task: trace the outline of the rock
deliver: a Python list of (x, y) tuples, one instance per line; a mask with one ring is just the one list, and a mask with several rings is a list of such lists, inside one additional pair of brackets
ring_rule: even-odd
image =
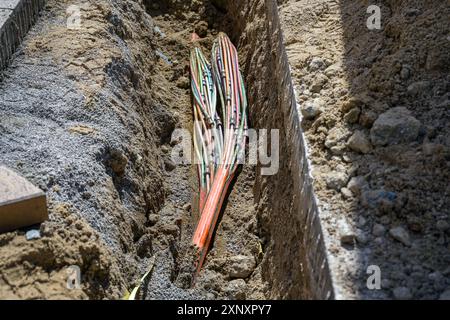
[(246, 278), (251, 275), (254, 270), (256, 266), (256, 262), (254, 256), (236, 255), (227, 259), (225, 268), (230, 278)]
[(353, 124), (357, 122), (358, 122), (359, 117), (361, 112), (359, 108), (352, 108), (351, 110), (344, 115), (344, 120), (348, 123)]
[(356, 241), (361, 244), (366, 244), (368, 241), (369, 240), (367, 235), (361, 230), (358, 230), (356, 233)]
[(345, 141), (351, 134), (351, 132), (345, 130), (345, 129), (338, 127), (333, 127), (328, 133), (327, 137), (325, 141), (325, 147), (329, 148), (329, 149), (341, 142)]
[(37, 239), (41, 238), (41, 236), (40, 231), (36, 229), (32, 229), (32, 230), (27, 231), (25, 236), (28, 241)]
[(224, 292), (230, 300), (244, 300), (246, 297), (246, 289), (247, 285), (244, 279), (237, 279), (229, 282), (226, 286), (224, 290)]
[(415, 216), (408, 216), (407, 219), (407, 223), (409, 230), (413, 231), (414, 232), (421, 232), (423, 229), (423, 224), (420, 218), (419, 218)]
[(383, 236), (385, 234), (386, 230), (386, 229), (383, 225), (379, 224), (375, 224), (372, 230), (372, 234), (377, 237)]
[(168, 154), (170, 151), (170, 147), (167, 146), (167, 145), (163, 145), (161, 146), (161, 150), (164, 154)]
[(205, 21), (200, 21), (196, 24), (195, 29), (195, 31), (198, 35), (199, 37), (203, 38), (207, 36), (208, 28), (208, 23)]
[(445, 231), (449, 229), (449, 227), (450, 227), (448, 222), (444, 220), (438, 220), (436, 224), (436, 228), (440, 231)]
[(190, 87), (190, 81), (187, 77), (183, 76), (176, 81), (176, 85), (178, 88), (185, 89), (189, 89)]
[(412, 84), (408, 86), (407, 91), (408, 94), (414, 96), (418, 94), (419, 93), (426, 91), (430, 87), (430, 83), (427, 81), (417, 81), (419, 82), (412, 83)]
[(301, 108), (301, 112), (303, 117), (307, 120), (312, 120), (314, 119), (321, 114), (323, 105), (323, 101), (319, 98), (317, 99), (312, 100), (314, 101), (307, 101)]
[(439, 300), (450, 300), (450, 288), (448, 289), (441, 294), (440, 293)]
[(380, 115), (373, 125), (370, 135), (372, 144), (376, 146), (382, 146), (414, 142), (418, 137), (420, 132), (421, 124), (417, 119), (413, 117), (407, 109), (403, 107), (395, 107)]
[(340, 238), (341, 243), (345, 245), (352, 245), (355, 243), (356, 235), (355, 233), (352, 229), (348, 222), (343, 219), (342, 219), (338, 221), (338, 225)]
[(165, 161), (164, 159), (165, 170), (169, 172), (172, 171), (176, 168), (176, 164), (171, 160), (170, 159), (166, 159)]
[(367, 188), (368, 188), (368, 184), (364, 177), (362, 176), (352, 177), (351, 179), (347, 185), (347, 187), (353, 194), (360, 195), (363, 190)]
[(322, 74), (318, 74), (315, 78), (314, 82), (311, 87), (311, 92), (315, 93), (319, 93), (327, 82), (328, 82), (328, 78), (324, 75)]
[(186, 211), (190, 211), (192, 206), (191, 207), (191, 203), (187, 203), (183, 206), (183, 210)]
[(396, 240), (402, 243), (407, 246), (411, 246), (411, 242), (409, 234), (403, 227), (396, 227), (389, 230), (389, 234)]
[(410, 290), (406, 287), (396, 287), (393, 291), (394, 298), (398, 300), (408, 300), (412, 299), (412, 294)]
[(341, 111), (344, 113), (346, 113), (352, 109), (361, 107), (364, 103), (361, 99), (356, 97), (352, 97), (343, 103), (341, 107)]
[(309, 70), (312, 71), (316, 71), (321, 70), (325, 68), (327, 64), (322, 58), (318, 57), (314, 57), (311, 60), (310, 64), (309, 62)]
[(158, 222), (159, 218), (160, 217), (156, 214), (150, 214), (148, 217), (148, 222), (150, 225), (154, 225)]
[(346, 189), (345, 187), (340, 190), (341, 192), (341, 193), (345, 199), (351, 199), (353, 196), (352, 192), (347, 188)]
[(346, 185), (348, 181), (348, 175), (344, 172), (332, 171), (327, 174), (325, 178), (328, 188), (333, 189), (338, 191)]
[(375, 112), (371, 111), (366, 111), (362, 113), (359, 118), (359, 124), (364, 127), (367, 128), (371, 128), (373, 124), (376, 120), (377, 119), (377, 115)]
[(403, 65), (401, 70), (400, 73), (400, 77), (402, 80), (406, 80), (410, 78), (412, 72), (411, 71), (411, 67), (407, 65)]
[(347, 143), (347, 146), (353, 151), (361, 153), (366, 154), (372, 151), (372, 146), (368, 138), (363, 131), (357, 130), (350, 138)]
[(382, 189), (372, 190), (366, 189), (361, 194), (361, 204), (366, 208), (379, 209), (381, 213), (389, 213), (394, 207), (398, 195), (394, 192), (386, 191)]

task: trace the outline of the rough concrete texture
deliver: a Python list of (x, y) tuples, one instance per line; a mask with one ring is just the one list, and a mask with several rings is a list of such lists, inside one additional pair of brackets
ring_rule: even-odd
[(23, 0), (2, 0), (0, 3), (0, 70), (6, 67), (15, 50), (29, 29), (36, 19), (40, 10), (45, 5), (45, 0), (35, 0), (31, 1)]

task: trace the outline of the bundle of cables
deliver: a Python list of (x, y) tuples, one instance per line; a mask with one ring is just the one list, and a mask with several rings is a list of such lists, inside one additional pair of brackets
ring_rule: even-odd
[(196, 275), (200, 271), (209, 247), (225, 197), (238, 168), (244, 157), (247, 132), (247, 99), (242, 75), (239, 66), (237, 50), (226, 34), (220, 33), (213, 45), (211, 64), (207, 61), (197, 41), (198, 37), (194, 33), (190, 60), (191, 76), (191, 85), (193, 97), (194, 125), (194, 149), (198, 167), (199, 191), (199, 205), (200, 219), (193, 237), (193, 242), (198, 255), (196, 263)]

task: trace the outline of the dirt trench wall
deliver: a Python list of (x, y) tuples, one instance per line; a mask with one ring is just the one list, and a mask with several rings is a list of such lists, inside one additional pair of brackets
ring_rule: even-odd
[(280, 168), (278, 174), (271, 176), (261, 176), (259, 167), (254, 189), (260, 230), (265, 240), (265, 257), (263, 263), (263, 276), (270, 284), (270, 298), (297, 299), (329, 299), (334, 297), (318, 213), (318, 209), (312, 187), (306, 147), (300, 125), (295, 96), (290, 73), (290, 69), (283, 43), (276, 1), (272, 0), (255, 0), (251, 1), (230, 1), (227, 5), (232, 22), (233, 34), (241, 55), (247, 58), (241, 63), (244, 67), (250, 106), (250, 124), (254, 129), (280, 129)]

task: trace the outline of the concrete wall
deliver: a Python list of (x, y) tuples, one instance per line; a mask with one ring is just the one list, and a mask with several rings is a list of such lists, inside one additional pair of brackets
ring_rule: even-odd
[(7, 65), (10, 59), (23, 38), (37, 17), (39, 10), (44, 6), (45, 0), (1, 0), (0, 3), (0, 70), (4, 69)]

